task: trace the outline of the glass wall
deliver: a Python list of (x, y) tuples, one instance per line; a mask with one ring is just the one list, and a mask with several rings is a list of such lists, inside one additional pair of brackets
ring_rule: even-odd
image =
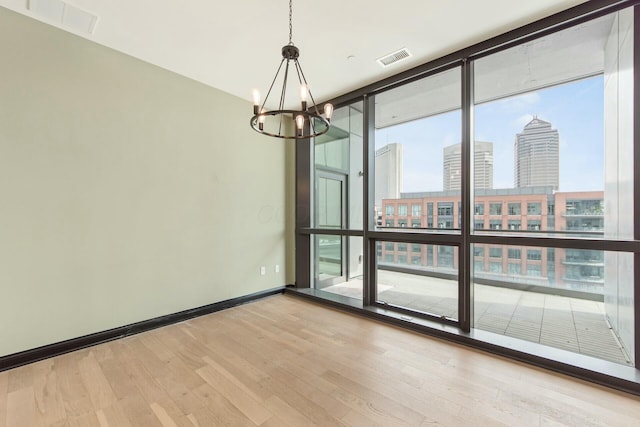
[[(632, 239), (634, 232), (631, 218), (633, 202), (633, 159), (632, 122), (633, 106), (629, 95), (632, 91), (632, 10), (627, 9), (499, 52), (474, 61), (475, 139), (484, 141), (482, 146), (475, 144), (475, 152), (492, 153), (494, 186), (487, 187), (485, 176), (474, 173), (474, 205), (490, 205), (488, 215), (474, 209), (474, 231), (488, 237), (496, 233), (526, 237), (544, 235), (556, 238)], [(606, 251), (586, 243), (582, 249), (544, 248), (527, 250), (526, 259), (522, 250), (505, 246), (506, 259), (475, 257), (474, 262), (476, 328), (494, 331), (495, 326), (477, 316), (485, 311), (486, 301), (478, 298), (490, 285), (498, 286), (501, 296), (508, 287), (518, 294), (521, 283), (533, 284), (546, 292), (553, 290), (571, 290), (574, 294), (597, 298), (601, 315), (597, 325), (605, 327), (608, 321), (612, 326), (606, 352), (633, 355), (632, 312), (623, 308), (625, 301), (633, 300), (633, 269), (621, 267), (632, 264), (629, 255)], [(560, 348), (578, 350), (578, 342), (572, 339), (569, 347), (564, 340), (541, 339), (536, 342)], [(502, 305), (512, 312), (517, 303)], [(555, 309), (571, 317), (562, 307), (560, 303)], [(580, 328), (575, 324), (557, 327), (562, 328)], [(540, 335), (539, 324), (531, 332)], [(623, 349), (619, 350), (615, 342), (621, 342)], [(528, 300), (539, 300), (527, 294)], [(609, 356), (609, 360), (625, 360)]]
[(353, 230), (354, 236), (323, 234), (315, 234), (312, 239), (312, 283), (316, 289), (362, 300), (363, 248), (362, 232), (363, 226), (363, 193), (364, 189), (363, 166), (363, 106), (361, 101), (335, 110), (330, 131), (326, 134), (316, 138), (313, 142), (313, 178), (314, 185), (312, 209), (312, 227), (319, 230), (329, 230), (338, 231)]
[[(459, 214), (462, 176), (461, 159), (461, 69), (457, 67), (447, 71), (430, 76), (376, 95), (375, 110), (375, 154), (374, 207), (377, 229), (389, 231), (410, 228), (414, 231), (460, 230)], [(431, 193), (441, 195), (437, 204), (425, 204), (425, 199)]]
[(458, 316), (458, 248), (454, 246), (382, 241), (377, 243), (376, 286), (376, 301), (386, 306), (393, 306), (441, 318), (456, 320)]
[(567, 351), (594, 358), (593, 366), (636, 366), (638, 304), (634, 292), (640, 241), (635, 230), (636, 178), (633, 98), (639, 89), (634, 80), (634, 17), (632, 8), (620, 9), (539, 37), (527, 33), (513, 43), (472, 51), (475, 47), (426, 67), (363, 94), (363, 100), (336, 110), (333, 132), (314, 141), (311, 166), (312, 196), (298, 193), (300, 200), (310, 196), (312, 223), (312, 279), (317, 290), (361, 299), (363, 308), (371, 306), (400, 314), (409, 323), (417, 319), (453, 325), (473, 337), (522, 351), (537, 348), (536, 352), (566, 361)]

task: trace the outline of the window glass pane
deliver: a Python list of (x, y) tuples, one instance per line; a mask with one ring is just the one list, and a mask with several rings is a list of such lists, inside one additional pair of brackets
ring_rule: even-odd
[[(412, 217), (422, 215), (421, 206), (427, 205), (427, 218), (423, 218), (419, 229), (412, 224), (412, 228), (427, 231), (434, 228), (452, 230), (460, 230), (458, 211), (459, 207), (462, 174), (461, 165), (461, 80), (461, 70), (457, 68), (421, 79), (376, 95), (375, 112), (375, 184), (374, 197), (375, 211), (385, 213), (387, 205), (395, 205), (398, 216), (407, 215), (410, 204)], [(441, 210), (433, 206), (441, 203), (449, 203), (449, 209)]]
[(519, 203), (508, 203), (508, 215), (520, 215), (521, 213), (521, 204)]
[[(490, 202), (490, 215), (502, 215), (497, 201), (506, 206), (506, 215), (521, 217), (521, 229), (544, 232), (553, 231), (554, 236), (626, 239), (633, 239), (633, 100), (633, 9), (625, 9), (499, 52), (474, 61), (475, 96), (474, 121), (475, 154), (488, 150), (477, 141), (491, 145), (493, 185), (487, 186), (485, 177), (474, 175), (474, 203)], [(539, 216), (537, 222), (527, 223), (524, 216)]]
[[(576, 249), (503, 246), (509, 256), (501, 261), (478, 256), (474, 257), (473, 272), (475, 328), (591, 356), (626, 365), (632, 365), (633, 343), (633, 311), (626, 301), (620, 300), (621, 293), (633, 301), (633, 254), (602, 251)], [(472, 245), (475, 253), (486, 245)], [(519, 256), (526, 252), (526, 258)]]
[[(442, 245), (411, 244), (411, 251), (409, 255), (401, 249), (406, 250), (407, 244), (403, 243), (397, 243), (398, 251), (392, 251), (382, 250), (382, 256), (378, 256), (376, 271), (377, 288), (376, 301), (418, 312), (455, 319), (458, 317), (458, 247)], [(378, 248), (386, 248), (389, 242), (377, 242)]]
[[(362, 101), (335, 110), (332, 117), (331, 126), (327, 133), (314, 139), (315, 189), (316, 193), (314, 206), (315, 212), (315, 221), (314, 226), (318, 228), (339, 228), (362, 229), (363, 219), (363, 190), (364, 181), (362, 176), (363, 166), (362, 156), (363, 144), (363, 126)], [(335, 192), (331, 192), (336, 184), (332, 183), (327, 184), (327, 173), (331, 174), (333, 179), (342, 181), (341, 190), (344, 194), (340, 209), (336, 214)], [(342, 216), (342, 221), (325, 221), (328, 213), (334, 218)], [(323, 175), (325, 181), (320, 180)]]
[(312, 240), (314, 244), (313, 248), (314, 256), (314, 287), (319, 290), (362, 300), (362, 283), (363, 237), (351, 237), (324, 235), (314, 235)]
[(490, 203), (490, 215), (502, 215), (502, 207), (503, 203), (499, 202), (500, 203)]
[(539, 202), (529, 202), (531, 203), (527, 203), (527, 215), (541, 215), (542, 212), (541, 207), (541, 203)]

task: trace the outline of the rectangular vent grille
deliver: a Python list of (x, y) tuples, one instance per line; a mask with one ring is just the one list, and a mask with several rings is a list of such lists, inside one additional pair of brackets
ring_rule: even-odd
[(71, 29), (78, 33), (90, 35), (94, 33), (98, 17), (93, 14), (80, 9), (61, 0), (29, 0), (27, 7), (33, 14), (45, 19), (44, 21), (57, 25)]
[(410, 57), (411, 55), (407, 48), (403, 48), (399, 50), (389, 54), (377, 59), (377, 61), (381, 66), (386, 67), (397, 62), (404, 60)]

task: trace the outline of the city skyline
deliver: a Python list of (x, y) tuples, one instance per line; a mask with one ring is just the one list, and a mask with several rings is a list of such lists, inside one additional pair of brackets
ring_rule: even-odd
[[(514, 142), (516, 137), (535, 116), (542, 120), (550, 122), (560, 132), (559, 153), (560, 174), (559, 191), (572, 191), (603, 190), (604, 186), (604, 77), (601, 75), (584, 79), (481, 104), (475, 106), (475, 140), (480, 141), (491, 141), (494, 145), (494, 188), (514, 188)], [(403, 192), (440, 191), (444, 188), (442, 154), (435, 156), (435, 152), (442, 153), (445, 147), (459, 143), (461, 139), (460, 123), (461, 115), (460, 109), (434, 116), (376, 130), (376, 150), (391, 142), (402, 143), (404, 152)], [(429, 135), (429, 142), (425, 142), (425, 135)]]
[(526, 125), (521, 133), (516, 134), (514, 149), (514, 187), (552, 186), (557, 190), (559, 186), (559, 134), (557, 129), (553, 129), (552, 123), (539, 119), (535, 114), (533, 119)]
[[(474, 179), (476, 188), (489, 189), (493, 188), (493, 144), (489, 142), (475, 141), (474, 162)], [(443, 154), (443, 191), (461, 190), (462, 183), (461, 178), (462, 167), (461, 160), (461, 154), (462, 144), (458, 143), (450, 146), (444, 147)]]

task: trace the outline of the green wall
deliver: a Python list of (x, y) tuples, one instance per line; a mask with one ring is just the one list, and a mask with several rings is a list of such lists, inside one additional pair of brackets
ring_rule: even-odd
[[(292, 228), (284, 226), (294, 213), (291, 200), (287, 205), (285, 194), (294, 190), (285, 183), (293, 163), (290, 143), (261, 137), (247, 126), (252, 107), (248, 102), (15, 13), (0, 7), (0, 278), (0, 356), (283, 285), (293, 280), (293, 268), (284, 261), (292, 259)], [(266, 266), (267, 274), (261, 277), (260, 266)]]

